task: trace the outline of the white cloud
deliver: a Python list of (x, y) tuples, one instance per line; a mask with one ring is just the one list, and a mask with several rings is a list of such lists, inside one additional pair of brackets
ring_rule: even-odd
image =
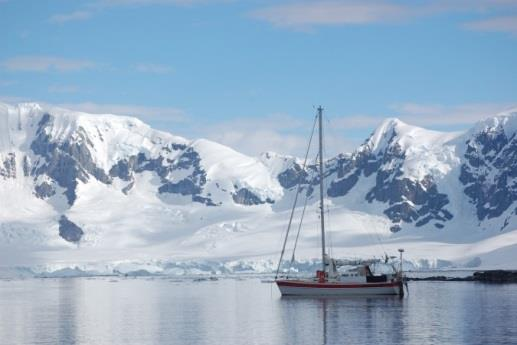
[(231, 2), (234, 0), (96, 0), (85, 4), (82, 8), (68, 13), (61, 13), (53, 15), (49, 18), (49, 21), (55, 23), (63, 23), (73, 21), (80, 21), (89, 19), (102, 10), (119, 7), (137, 7), (141, 6), (164, 5), (189, 6), (191, 5), (217, 3)]
[[(251, 13), (252, 17), (266, 21), (276, 26), (297, 29), (304, 29), (321, 26), (363, 25), (377, 23), (389, 23), (405, 21), (421, 17), (453, 13), (461, 13), (485, 15), (495, 13), (514, 11), (517, 9), (517, 2), (513, 0), (472, 0), (406, 1), (384, 0), (334, 0), (308, 1), (286, 2), (259, 9)], [(494, 22), (487, 20), (472, 25), (494, 30), (514, 30), (514, 24), (509, 17)]]
[(307, 141), (303, 136), (283, 133), (282, 131), (271, 128), (255, 130), (249, 129), (237, 129), (231, 128), (221, 129), (218, 125), (217, 130), (206, 129), (210, 132), (204, 135), (209, 139), (233, 148), (241, 152), (249, 155), (256, 156), (263, 152), (270, 151), (299, 156), (303, 155), (303, 151)]
[(55, 107), (94, 114), (112, 114), (136, 117), (149, 124), (159, 122), (163, 124), (178, 123), (185, 123), (189, 121), (187, 114), (181, 109), (173, 107), (168, 107), (146, 106), (131, 104), (107, 104), (91, 102), (65, 103), (51, 103), (43, 101), (39, 101), (32, 98), (22, 97), (18, 96), (0, 95), (0, 101), (12, 104), (27, 102), (33, 102)]
[(135, 70), (139, 72), (145, 73), (158, 74), (168, 74), (173, 72), (173, 70), (170, 66), (159, 64), (146, 63), (142, 63), (135, 66)]
[(0, 87), (6, 87), (11, 86), (17, 84), (17, 81), (11, 80), (0, 80)]
[(258, 10), (252, 13), (254, 17), (268, 21), (276, 26), (298, 28), (310, 27), (318, 25), (352, 25), (395, 21), (403, 19), (413, 15), (414, 9), (404, 5), (375, 1), (313, 1), (311, 2), (296, 2), (280, 5), (276, 5)]
[[(109, 113), (135, 116), (151, 124), (159, 122), (165, 125), (160, 127), (171, 129), (170, 123), (186, 125), (180, 133), (173, 131), (173, 134), (185, 136), (192, 139), (202, 137), (221, 143), (247, 155), (256, 156), (263, 152), (269, 151), (302, 157), (305, 153), (313, 120), (279, 113), (266, 116), (242, 116), (236, 119), (211, 124), (194, 122), (180, 109), (169, 107), (152, 107), (133, 105), (111, 104), (99, 104), (91, 102), (69, 104), (57, 104), (62, 107), (92, 113)], [(441, 105), (410, 103), (403, 103), (391, 106), (392, 111), (378, 115), (369, 115), (327, 116), (325, 136), (326, 157), (332, 157), (339, 153), (351, 152), (358, 147), (377, 126), (387, 117), (397, 117), (408, 124), (433, 129), (442, 129), (452, 126), (468, 129), (476, 122), (498, 114), (515, 106), (510, 103), (488, 103), (453, 105)]]
[(407, 102), (407, 103), (394, 104), (389, 107), (391, 111), (380, 114), (350, 115), (338, 116), (331, 119), (331, 127), (336, 130), (350, 131), (359, 130), (373, 131), (385, 119), (389, 117), (396, 117), (410, 125), (418, 126), (430, 129), (437, 128), (443, 129), (449, 126), (468, 128), (477, 122), (502, 113), (517, 106), (517, 103), (475, 103), (455, 105), (423, 104)]
[(91, 11), (83, 10), (78, 10), (70, 13), (55, 14), (49, 18), (49, 21), (55, 23), (63, 23), (71, 21), (80, 21), (89, 19), (92, 15), (93, 14)]
[(464, 25), (467, 29), (478, 31), (497, 32), (507, 32), (512, 34), (517, 35), (517, 14), (512, 16), (505, 16), (495, 17), (487, 19), (469, 22)]
[[(248, 155), (257, 156), (263, 152), (269, 151), (302, 157), (305, 153), (313, 120), (285, 114), (274, 114), (266, 116), (242, 116), (236, 119), (215, 123), (195, 121), (182, 110), (174, 107), (153, 107), (130, 104), (101, 104), (93, 102), (83, 102), (81, 103), (70, 103), (52, 104), (59, 107), (96, 114), (113, 114), (134, 116), (155, 127), (159, 122), (160, 128), (192, 139), (203, 137), (215, 141)], [(449, 127), (468, 129), (478, 121), (494, 116), (515, 107), (517, 103), (488, 103), (449, 105), (409, 103), (391, 105), (391, 111), (376, 115), (345, 115), (335, 116), (329, 114), (325, 126), (326, 157), (332, 157), (339, 153), (354, 151), (386, 117), (396, 117), (409, 124), (431, 129), (445, 130)], [(24, 98), (9, 96), (0, 96), (0, 100), (10, 103), (32, 101)]]
[(67, 103), (55, 104), (56, 106), (73, 110), (96, 114), (111, 114), (132, 116), (137, 117), (147, 122), (152, 121), (169, 122), (178, 123), (185, 122), (187, 119), (185, 112), (180, 109), (172, 107), (154, 107), (129, 104), (102, 104), (91, 102), (84, 102), (80, 103)]
[[(357, 148), (367, 137), (372, 132), (388, 117), (396, 117), (409, 124), (426, 128), (443, 130), (449, 127), (468, 129), (477, 122), (504, 112), (509, 109), (514, 109), (517, 103), (488, 103), (449, 105), (440, 105), (409, 103), (404, 103), (391, 106), (392, 111), (377, 115), (367, 115), (327, 116), (325, 136), (327, 157), (331, 157), (339, 153), (350, 152)], [(285, 117), (278, 127), (274, 121), (267, 120), (263, 126), (257, 126), (256, 120), (245, 120), (236, 126), (231, 123), (208, 129), (213, 134), (208, 134), (209, 138), (240, 150), (246, 154), (256, 155), (264, 151), (272, 151), (301, 157), (305, 151), (311, 124), (307, 122), (294, 122), (292, 126), (289, 125), (289, 117)], [(291, 120), (296, 121), (296, 117)]]
[(156, 5), (191, 5), (201, 3), (221, 2), (221, 0), (101, 0), (96, 3), (102, 6), (102, 5), (107, 6), (135, 6)]
[[(300, 157), (304, 156), (313, 124), (311, 120), (303, 120), (297, 117), (281, 114), (275, 114), (263, 117), (242, 117), (238, 119), (212, 125), (205, 125), (197, 131), (196, 136), (202, 136), (230, 147), (248, 155), (257, 156), (261, 153), (269, 151)], [(347, 139), (344, 134), (336, 131), (327, 131), (325, 136), (326, 148), (326, 155), (330, 157), (342, 152), (348, 152), (357, 147), (358, 142)]]
[(330, 120), (332, 128), (344, 130), (364, 129), (368, 129), (373, 128), (379, 125), (382, 121), (383, 117), (379, 116), (365, 115), (349, 115), (345, 116), (341, 116), (335, 117)]
[(422, 104), (412, 103), (397, 104), (392, 106), (396, 116), (407, 123), (422, 126), (435, 126), (444, 127), (449, 125), (462, 126), (468, 127), (476, 122), (499, 114), (516, 106), (517, 103), (482, 103), (472, 104), (450, 105), (448, 106), (442, 105)]
[(26, 102), (31, 101), (28, 99), (23, 97), (15, 96), (4, 95), (0, 95), (0, 101), (2, 102), (14, 104), (17, 103)]
[(19, 56), (0, 61), (0, 67), (7, 70), (12, 71), (44, 72), (52, 70), (60, 72), (67, 72), (91, 69), (97, 66), (94, 62), (87, 60), (68, 59), (59, 57), (49, 56)]

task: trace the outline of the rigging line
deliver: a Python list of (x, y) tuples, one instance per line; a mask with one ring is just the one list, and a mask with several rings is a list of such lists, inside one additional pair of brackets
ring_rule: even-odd
[[(287, 242), (295, 210), (299, 194), (301, 190), (301, 182), (299, 179), (298, 183), (292, 210), (291, 211), (290, 217), (283, 244), (282, 249), (279, 260), (275, 276), (275, 280), (277, 279), (281, 264), (284, 255)], [(317, 119), (316, 115), (313, 125), (307, 149), (302, 167), (302, 171), (305, 171), (308, 157), (316, 125)]]
[[(378, 245), (386, 258), (387, 254), (387, 253), (380, 235), (379, 234), (376, 227), (373, 227), (373, 235), (371, 232), (367, 232), (367, 235), (372, 239), (374, 243), (377, 242), (377, 246)], [(327, 128), (328, 128), (332, 129), (330, 116), (327, 116), (326, 119), (327, 124)], [(331, 247), (330, 249), (332, 250), (332, 241), (331, 232), (329, 232), (329, 240)], [(327, 210), (328, 214), (328, 220), (329, 228), (331, 227), (330, 222), (330, 210)], [(328, 188), (327, 184), (326, 183), (326, 188)], [(326, 146), (325, 144), (324, 149), (324, 151)], [(324, 153), (327, 154), (327, 152)]]
[(383, 246), (378, 237), (374, 226), (373, 227), (373, 233), (369, 231), (366, 231), (366, 235), (368, 235), (372, 241), (372, 243), (374, 243), (376, 242), (379, 247), (380, 245), (381, 250), (386, 254), (386, 253)]
[[(330, 216), (330, 209), (331, 208), (327, 207), (327, 222), (328, 226), (329, 250), (329, 257), (332, 257), (333, 251), (332, 230), (332, 228)], [(328, 157), (328, 153), (326, 149), (327, 145), (327, 136), (323, 136), (324, 143), (323, 147), (324, 155)], [(327, 191), (327, 197), (328, 195), (328, 179), (323, 178), (323, 182), (325, 186), (325, 191)], [(328, 115), (326, 118), (327, 125), (328, 123), (327, 128), (332, 128), (330, 125), (330, 118)], [(325, 134), (326, 128), (324, 127), (321, 129), (323, 130), (323, 134)]]
[(304, 217), (305, 212), (309, 197), (307, 191), (305, 195), (306, 196), (300, 220), (294, 245), (291, 259), (289, 268), (291, 268), (295, 259), (295, 253), (297, 246), (298, 241)]
[[(330, 216), (330, 210), (331, 209), (327, 208), (327, 221), (328, 227), (329, 249), (329, 257), (333, 257), (333, 247), (332, 230), (332, 226)], [(327, 186), (326, 187), (327, 189)]]
[(388, 257), (388, 255), (378, 232), (377, 231), (377, 230), (374, 226), (374, 232), (376, 236), (378, 242), (380, 246), (382, 251), (383, 251), (385, 257)]

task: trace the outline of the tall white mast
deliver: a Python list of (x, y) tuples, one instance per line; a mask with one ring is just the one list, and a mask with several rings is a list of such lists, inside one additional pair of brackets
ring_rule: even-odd
[(318, 108), (319, 126), (319, 159), (320, 181), (320, 209), (321, 231), (322, 253), (322, 271), (325, 272), (325, 239), (324, 216), (324, 185), (323, 178), (324, 174), (323, 165), (323, 135), (322, 122), (323, 109), (320, 105)]

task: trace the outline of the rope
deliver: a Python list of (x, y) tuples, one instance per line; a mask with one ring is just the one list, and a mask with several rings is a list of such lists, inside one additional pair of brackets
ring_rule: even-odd
[[(366, 235), (367, 235), (371, 238), (373, 243), (375, 243), (375, 241), (380, 248), (380, 250), (384, 253), (384, 257), (387, 257), (387, 253), (382, 241), (381, 237), (379, 233), (375, 227), (373, 227), (373, 235), (372, 232), (366, 231)], [(326, 116), (326, 121), (328, 124), (328, 128), (332, 129), (330, 116)], [(331, 228), (330, 219), (330, 210), (327, 209), (328, 224), (329, 228)], [(330, 251), (332, 250), (332, 238), (330, 230), (329, 233)], [(328, 191), (328, 185), (326, 180), (325, 185)], [(326, 146), (327, 145), (324, 145), (324, 150)], [(325, 139), (327, 137), (324, 137), (324, 141)], [(327, 152), (324, 153), (327, 154)], [(329, 253), (330, 256), (330, 252)]]
[[(279, 273), (282, 260), (284, 255), (287, 242), (292, 222), (295, 210), (297, 204), (298, 196), (301, 190), (301, 181), (298, 181), (297, 190), (296, 192), (292, 210), (291, 211), (290, 217), (283, 244), (275, 276), (275, 281), (277, 278)], [(307, 160), (309, 153), (317, 121), (317, 117), (315, 117), (308, 145), (303, 164), (302, 170), (305, 171)]]
[(291, 268), (295, 259), (295, 253), (297, 246), (298, 241), (303, 221), (306, 208), (308, 201), (308, 194), (306, 191), (306, 196), (304, 205), (301, 216), (294, 245), (291, 259), (290, 263), (289, 268)]

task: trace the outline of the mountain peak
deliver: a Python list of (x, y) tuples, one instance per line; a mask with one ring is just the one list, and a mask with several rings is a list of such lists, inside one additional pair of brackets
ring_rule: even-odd
[[(317, 206), (319, 177), (315, 163), (311, 160), (305, 168), (301, 159), (267, 152), (258, 157), (249, 157), (223, 145), (204, 139), (188, 140), (158, 131), (132, 117), (88, 114), (37, 103), (0, 104), (0, 195), (3, 202), (0, 211), (0, 246), (23, 245), (49, 251), (64, 244), (74, 249), (68, 258), (76, 258), (78, 253), (90, 257), (99, 249), (111, 255), (113, 248), (121, 250), (115, 255), (124, 258), (131, 248), (140, 251), (145, 242), (150, 258), (158, 247), (183, 255), (197, 250), (204, 255), (236, 256), (264, 253), (283, 227), (299, 185), (307, 199), (307, 219), (318, 225)], [(410, 125), (395, 117), (383, 121), (361, 148), (350, 156), (341, 154), (325, 162), (324, 192), (333, 212), (340, 212), (334, 223), (340, 236), (346, 236), (353, 222), (362, 233), (366, 227), (387, 234), (401, 230), (403, 234), (423, 236), (470, 236), (470, 231), (489, 229), (496, 231), (517, 229), (515, 179), (517, 138), (487, 132), (472, 138), (473, 144), (468, 147), (466, 134), (456, 138), (457, 133), (436, 132)], [(490, 128), (512, 129), (517, 118), (514, 110), (483, 122)], [(309, 231), (303, 241), (310, 240)]]
[(397, 118), (387, 118), (381, 123), (367, 140), (361, 147), (361, 149), (367, 148), (373, 152), (378, 152), (390, 145), (396, 143), (404, 150), (410, 147), (421, 146), (430, 147), (443, 144), (457, 137), (462, 132), (442, 132), (433, 130), (429, 130), (424, 128), (408, 124)]
[(382, 148), (389, 144), (392, 139), (397, 136), (400, 136), (412, 129), (417, 129), (418, 127), (411, 126), (397, 118), (387, 118), (381, 122), (381, 123), (374, 131), (367, 141), (365, 145), (372, 151), (377, 151)]
[(385, 119), (384, 119), (379, 127), (380, 128), (395, 128), (401, 126), (407, 126), (408, 124), (396, 117), (390, 117)]
[(517, 107), (511, 108), (499, 113), (497, 115), (478, 122), (469, 132), (471, 133), (486, 132), (492, 132), (503, 131), (509, 136), (510, 136), (517, 131)]

